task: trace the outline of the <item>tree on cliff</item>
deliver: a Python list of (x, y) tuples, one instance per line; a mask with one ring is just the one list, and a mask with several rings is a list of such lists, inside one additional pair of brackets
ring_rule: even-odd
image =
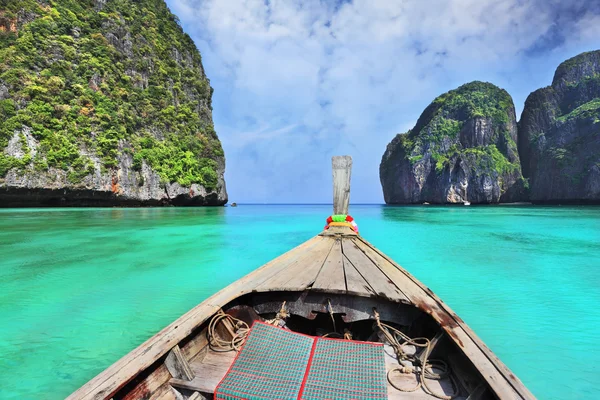
[(76, 192), (108, 192), (115, 203), (120, 198), (142, 202), (168, 201), (177, 197), (200, 203), (222, 203), (227, 200), (223, 178), (224, 153), (213, 127), (211, 102), (212, 90), (203, 69), (200, 55), (190, 37), (184, 33), (175, 17), (162, 0), (51, 0), (1, 0), (0, 5), (0, 187), (35, 190), (65, 189), (65, 193)]
[(557, 69), (551, 86), (534, 91), (527, 99), (519, 126), (519, 148), (525, 176), (529, 178), (531, 187), (531, 201), (536, 202), (600, 202), (600, 50), (581, 54), (562, 63)]
[(397, 135), (387, 147), (380, 166), (380, 177), (386, 203), (461, 203), (465, 201), (476, 203), (492, 203), (513, 201), (523, 194), (525, 184), (521, 172), (517, 147), (517, 128), (514, 104), (508, 92), (489, 83), (472, 82), (442, 95), (435, 99), (420, 116), (415, 127), (407, 133)]

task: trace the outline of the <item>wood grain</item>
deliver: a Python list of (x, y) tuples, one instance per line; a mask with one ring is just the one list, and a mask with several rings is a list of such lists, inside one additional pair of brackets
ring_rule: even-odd
[(348, 214), (350, 194), (350, 186), (352, 163), (352, 158), (349, 156), (334, 156), (332, 159), (333, 181), (333, 214)]
[(187, 399), (190, 400), (201, 400), (205, 398), (199, 393), (199, 392), (195, 392)]
[[(181, 395), (177, 392), (167, 383), (159, 388), (156, 392), (153, 393), (149, 400), (181, 400)], [(142, 399), (146, 397), (136, 397), (135, 400)]]
[(181, 351), (187, 361), (189, 361), (198, 355), (201, 351), (207, 347), (208, 341), (206, 333), (206, 329), (204, 329), (194, 336), (186, 343), (181, 347)]
[(314, 282), (331, 250), (335, 240), (328, 238), (323, 238), (323, 240), (314, 247), (296, 262), (289, 265), (271, 278), (255, 288), (258, 291), (303, 291)]
[(167, 384), (171, 376), (165, 365), (161, 365), (157, 368), (144, 379), (137, 383), (135, 387), (124, 396), (120, 400), (136, 400), (162, 390), (161, 387)]
[(336, 239), (329, 254), (317, 276), (311, 290), (322, 291), (333, 293), (346, 293), (346, 280), (344, 272), (342, 248), (341, 247), (341, 239)]
[(170, 373), (172, 377), (187, 380), (191, 380), (195, 377), (187, 361), (181, 351), (178, 345), (175, 345), (168, 354), (165, 360), (165, 365)]
[(370, 286), (366, 280), (362, 276), (354, 267), (344, 254), (343, 259), (343, 264), (346, 281), (347, 293), (366, 297), (376, 297), (376, 292)]
[(199, 391), (205, 393), (213, 393), (219, 383), (224, 377), (235, 358), (237, 352), (216, 352), (210, 349), (204, 358), (201, 362), (192, 362), (191, 367), (194, 372), (195, 376), (194, 380), (188, 381), (174, 378), (169, 381), (172, 386), (185, 389)]
[(400, 302), (409, 303), (408, 298), (400, 290), (397, 285), (382, 272), (365, 253), (358, 248), (354, 240), (345, 237), (342, 242), (342, 250), (344, 254), (350, 262), (361, 275), (369, 284), (369, 285), (379, 297), (386, 298), (393, 301)]

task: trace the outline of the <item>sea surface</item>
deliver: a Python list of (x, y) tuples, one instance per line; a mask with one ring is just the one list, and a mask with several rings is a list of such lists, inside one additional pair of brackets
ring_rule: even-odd
[[(62, 399), (132, 349), (210, 295), (268, 261), (320, 232), (332, 207), (328, 205), (240, 205), (236, 208), (28, 209), (0, 210), (0, 399)], [(600, 399), (600, 207), (470, 206), (462, 207), (351, 205), (351, 213), (359, 224), (361, 235), (397, 261), (449, 304), (540, 399)]]

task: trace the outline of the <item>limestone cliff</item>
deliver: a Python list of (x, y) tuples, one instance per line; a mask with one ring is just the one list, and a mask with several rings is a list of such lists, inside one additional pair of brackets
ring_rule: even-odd
[(467, 201), (474, 203), (492, 203), (518, 201), (524, 196), (525, 184), (522, 177), (517, 148), (517, 125), (513, 100), (507, 92), (489, 83), (471, 82), (438, 97), (422, 113), (415, 127), (407, 133), (397, 135), (387, 147), (380, 166), (380, 176), (386, 204), (437, 203), (460, 203)]
[(162, 0), (8, 0), (0, 2), (0, 206), (51, 205), (222, 205), (228, 200), (224, 180), (225, 159), (220, 142), (213, 128), (211, 99), (212, 89), (203, 69), (200, 55), (191, 38), (183, 32), (177, 19)]
[(523, 173), (529, 180), (531, 191), (531, 201), (538, 203), (600, 203), (600, 50), (582, 54), (564, 62), (557, 69), (551, 86), (534, 91), (527, 99), (519, 126), (519, 150), (523, 166)]

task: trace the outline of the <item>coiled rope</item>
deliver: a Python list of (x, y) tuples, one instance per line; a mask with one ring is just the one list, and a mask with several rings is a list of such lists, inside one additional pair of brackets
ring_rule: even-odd
[[(411, 338), (395, 328), (380, 321), (379, 313), (374, 309), (375, 320), (377, 325), (395, 351), (399, 362), (403, 360), (414, 362), (418, 368), (402, 366), (388, 371), (387, 378), (390, 384), (399, 391), (408, 392), (413, 392), (422, 387), (425, 392), (437, 398), (444, 400), (451, 400), (459, 394), (457, 386), (448, 364), (442, 360), (429, 360), (429, 355), (431, 351), (431, 341), (427, 338)], [(223, 310), (219, 310), (210, 321), (207, 331), (210, 349), (218, 352), (239, 351), (245, 342), (250, 330), (248, 324), (243, 321), (223, 312)], [(391, 374), (397, 371), (404, 374), (416, 373), (417, 385), (412, 388), (408, 389), (397, 386), (391, 379)], [(427, 384), (427, 379), (439, 380), (449, 377), (452, 387), (453, 393), (449, 395), (435, 393)], [(274, 319), (265, 322), (275, 326), (285, 326), (285, 319), (290, 316), (285, 307), (284, 301), (280, 310)], [(417, 357), (406, 354), (402, 347), (408, 343), (416, 347), (423, 348), (424, 354), (422, 365)], [(216, 332), (216, 328), (220, 322), (233, 337), (229, 340), (222, 339)], [(333, 317), (333, 309), (329, 301), (329, 313), (335, 328), (335, 321)], [(348, 340), (352, 339), (351, 333), (345, 329), (343, 337)], [(323, 337), (335, 334), (342, 335), (336, 332), (331, 332)], [(434, 372), (436, 368), (439, 372)]]
[[(225, 352), (234, 350), (238, 352), (245, 342), (250, 330), (248, 324), (243, 321), (225, 313), (223, 310), (219, 310), (210, 320), (207, 332), (210, 348), (218, 352)], [(285, 307), (286, 302), (284, 301), (279, 312), (274, 319), (265, 321), (267, 323), (279, 327), (285, 327), (285, 319), (289, 317), (289, 313)], [(216, 328), (220, 322), (233, 338), (227, 340), (221, 338), (216, 332)]]
[[(459, 394), (458, 387), (451, 372), (449, 365), (442, 360), (429, 360), (429, 356), (431, 351), (431, 341), (426, 337), (411, 338), (402, 332), (391, 326), (381, 322), (379, 314), (374, 308), (374, 313), (377, 326), (384, 335), (394, 350), (397, 356), (398, 362), (404, 360), (413, 362), (417, 364), (417, 368), (403, 366), (392, 369), (387, 373), (388, 382), (396, 389), (403, 392), (413, 392), (421, 388), (428, 394), (437, 398), (445, 400), (450, 400), (454, 398)], [(414, 373), (417, 379), (417, 385), (412, 388), (404, 388), (400, 387), (393, 382), (391, 378), (391, 374), (397, 371), (404, 374)], [(448, 376), (452, 386), (452, 394), (448, 395), (436, 393), (427, 384), (427, 379), (438, 380), (446, 378)], [(409, 344), (419, 348), (423, 348), (425, 353), (422, 362), (415, 356), (410, 355), (405, 352), (403, 348), (405, 344)], [(441, 372), (435, 372), (434, 369), (435, 369)]]
[[(237, 353), (245, 341), (250, 329), (248, 325), (243, 321), (223, 312), (222, 310), (219, 310), (211, 320), (209, 324), (207, 332), (210, 348), (215, 351), (220, 352), (225, 352), (235, 350)], [(216, 328), (221, 321), (233, 338), (229, 340), (224, 340), (216, 334)], [(231, 326), (233, 326), (233, 331), (231, 330)]]

